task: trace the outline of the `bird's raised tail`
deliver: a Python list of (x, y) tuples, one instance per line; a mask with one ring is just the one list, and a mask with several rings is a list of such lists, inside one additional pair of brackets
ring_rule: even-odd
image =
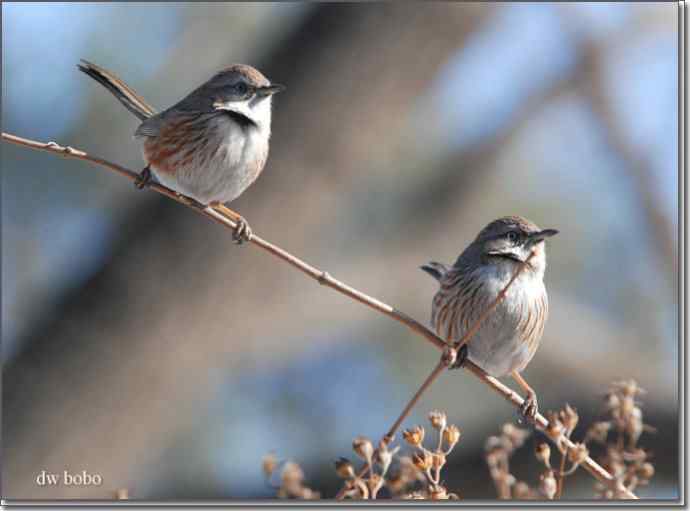
[(154, 109), (130, 87), (111, 72), (94, 64), (82, 59), (80, 64), (77, 65), (78, 69), (97, 81), (110, 91), (126, 108), (141, 120), (143, 121), (157, 113)]
[(419, 267), (421, 269), (436, 279), (440, 281), (441, 279), (449, 269), (448, 265), (438, 262), (432, 261)]

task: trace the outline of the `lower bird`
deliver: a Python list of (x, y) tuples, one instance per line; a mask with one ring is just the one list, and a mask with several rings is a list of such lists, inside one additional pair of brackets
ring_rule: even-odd
[(131, 88), (111, 72), (83, 59), (77, 67), (110, 91), (141, 123), (135, 132), (135, 137), (141, 141), (146, 165), (136, 184), (140, 189), (148, 184), (152, 176), (161, 184), (193, 200), (200, 206), (212, 206), (223, 211), (236, 221), (235, 238), (238, 242), (251, 238), (251, 230), (243, 217), (223, 205), (239, 196), (253, 183), (263, 170), (268, 155), (271, 130), (271, 99), (273, 94), (284, 90), (284, 86), (270, 82), (261, 72), (248, 65), (236, 64), (220, 71), (173, 106), (159, 113)]
[(506, 216), (493, 221), (486, 226), (451, 266), (432, 261), (421, 268), (439, 281), (440, 288), (433, 298), (431, 322), (438, 335), (452, 343), (457, 343), (496, 299), (519, 267), (525, 266), (491, 314), (486, 317), (476, 333), (467, 341), (466, 357), (491, 375), (497, 377), (510, 375), (527, 394), (521, 411), (526, 417), (533, 418), (538, 411), (537, 395), (520, 374), (532, 359), (540, 343), (548, 313), (548, 298), (543, 280), (546, 266), (545, 240), (559, 232), (554, 229), (541, 229), (532, 222), (520, 216)]

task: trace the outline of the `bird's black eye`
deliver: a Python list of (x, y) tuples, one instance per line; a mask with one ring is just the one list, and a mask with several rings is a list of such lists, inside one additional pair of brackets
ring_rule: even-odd
[(520, 237), (518, 232), (514, 231), (510, 231), (506, 234), (507, 240), (513, 243), (517, 243)]
[(246, 83), (242, 82), (238, 82), (234, 87), (235, 91), (239, 94), (241, 95), (245, 95), (248, 91), (248, 87)]

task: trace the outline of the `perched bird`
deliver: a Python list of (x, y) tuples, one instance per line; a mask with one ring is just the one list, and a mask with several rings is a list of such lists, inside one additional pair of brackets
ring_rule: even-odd
[(140, 189), (149, 184), (152, 174), (159, 183), (195, 201), (200, 205), (218, 207), (235, 219), (237, 226), (234, 233), (237, 242), (251, 238), (251, 230), (243, 217), (222, 205), (240, 196), (257, 178), (263, 170), (268, 155), (271, 130), (271, 103), (273, 94), (284, 90), (284, 86), (271, 83), (262, 73), (248, 65), (236, 64), (218, 72), (213, 77), (170, 108), (158, 113), (130, 87), (109, 71), (83, 59), (77, 67), (108, 89), (125, 107), (142, 121), (134, 135), (142, 141), (144, 159), (147, 164), (136, 183)]
[[(519, 266), (527, 265), (509, 288), (504, 298), (467, 342), (467, 358), (493, 376), (497, 377), (511, 375), (527, 394), (522, 411), (525, 416), (533, 417), (538, 411), (536, 394), (520, 374), (534, 356), (541, 340), (548, 312), (548, 299), (543, 280), (546, 264), (544, 240), (558, 233), (555, 229), (542, 230), (529, 220), (518, 216), (506, 216), (493, 221), (486, 226), (450, 267), (439, 262), (431, 262), (420, 267), (440, 282), (440, 289), (433, 298), (431, 322), (438, 335), (451, 343), (458, 342), (502, 291)], [(532, 259), (525, 262), (533, 251)]]

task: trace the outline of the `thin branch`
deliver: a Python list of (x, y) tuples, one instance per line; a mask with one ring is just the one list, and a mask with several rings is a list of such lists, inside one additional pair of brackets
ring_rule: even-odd
[(557, 487), (557, 491), (554, 499), (561, 499), (563, 488), (565, 475), (565, 465), (567, 456), (569, 451), (567, 447), (566, 447), (563, 453), (559, 451), (561, 457), (560, 462), (560, 466), (558, 474)]
[(424, 393), (433, 383), (438, 377), (449, 365), (443, 357), (442, 358), (414, 395), (407, 405), (403, 410), (398, 418), (387, 432), (384, 438), (384, 443), (389, 444), (394, 437), (397, 430)]
[[(425, 326), (400, 311), (337, 280), (324, 271), (312, 266), (260, 237), (253, 235), (250, 242), (284, 261), (321, 284), (331, 288), (403, 324), (439, 349), (445, 351), (449, 348), (447, 343)], [(111, 170), (132, 181), (138, 179), (138, 174), (130, 170), (72, 147), (59, 145), (54, 142), (43, 143), (2, 132), (2, 139), (7, 142), (37, 150), (42, 150), (66, 157), (87, 161)], [(172, 190), (156, 183), (151, 183), (148, 188), (189, 207), (201, 214), (231, 230), (236, 229), (237, 223), (211, 207), (199, 208), (194, 202)], [(514, 391), (481, 369), (467, 359), (462, 367), (473, 374), (518, 409), (523, 405), (523, 399)], [(602, 467), (589, 457), (581, 465), (595, 478), (608, 487), (630, 499), (637, 498)], [(547, 428), (548, 422), (540, 413), (535, 416), (535, 425), (547, 435), (556, 445), (560, 444), (571, 448), (575, 445), (563, 435), (549, 435)], [(442, 359), (420, 391), (426, 389), (448, 363), (448, 358), (445, 353)], [(461, 346), (469, 338), (466, 334), (454, 347)], [(390, 430), (394, 432), (402, 421), (398, 420)], [(486, 314), (501, 300), (500, 294)], [(517, 276), (517, 271), (512, 280)]]

